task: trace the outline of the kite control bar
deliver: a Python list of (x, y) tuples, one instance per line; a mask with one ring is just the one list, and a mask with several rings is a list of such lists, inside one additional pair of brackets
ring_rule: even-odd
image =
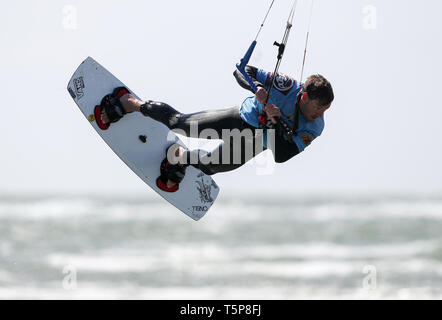
[(245, 55), (241, 60), (240, 64), (235, 65), (237, 68), (245, 78), (252, 88), (254, 92), (255, 93), (256, 93), (258, 89), (248, 74), (246, 73), (245, 68), (249, 61), (258, 41), (254, 40), (247, 51)]

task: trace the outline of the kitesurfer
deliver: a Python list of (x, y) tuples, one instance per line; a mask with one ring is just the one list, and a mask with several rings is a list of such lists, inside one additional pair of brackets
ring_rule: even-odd
[[(273, 80), (273, 74), (251, 66), (246, 66), (245, 70), (258, 89), (255, 95), (246, 99), (239, 108), (238, 106), (187, 114), (183, 114), (167, 104), (160, 102), (138, 100), (124, 88), (117, 88), (107, 99), (107, 105), (96, 110), (97, 122), (101, 129), (107, 129), (111, 123), (120, 120), (125, 113), (138, 112), (162, 123), (172, 130), (179, 129), (185, 132), (187, 136), (191, 136), (191, 131), (199, 134), (206, 129), (211, 129), (216, 131), (220, 140), (223, 136), (223, 130), (250, 130), (251, 134), (241, 136), (239, 149), (231, 135), (215, 150), (209, 154), (198, 150), (186, 150), (181, 146), (174, 144), (166, 151), (168, 155), (161, 165), (161, 175), (157, 183), (163, 190), (173, 192), (184, 177), (187, 166), (192, 165), (208, 175), (229, 171), (239, 168), (262, 151), (268, 148), (272, 150), (275, 162), (280, 163), (287, 161), (304, 150), (315, 139), (320, 136), (324, 128), (324, 112), (329, 109), (334, 99), (333, 89), (329, 81), (321, 75), (311, 75), (302, 85), (290, 77), (280, 74)], [(235, 70), (234, 75), (241, 87), (254, 92), (249, 83), (239, 71)], [(274, 147), (267, 144), (268, 137), (267, 133), (270, 123), (275, 124)], [(291, 129), (293, 134), (288, 133), (280, 127), (278, 120), (283, 120)], [(271, 121), (266, 125), (260, 122), (262, 113)], [(222, 157), (224, 148), (228, 148), (228, 159)], [(241, 150), (239, 159), (234, 159), (235, 150)], [(274, 87), (268, 98), (268, 90), (275, 79)], [(210, 162), (202, 161), (204, 157), (210, 157)], [(196, 124), (195, 131), (190, 128)], [(263, 148), (256, 148), (260, 143)], [(244, 150), (252, 150), (251, 153)]]

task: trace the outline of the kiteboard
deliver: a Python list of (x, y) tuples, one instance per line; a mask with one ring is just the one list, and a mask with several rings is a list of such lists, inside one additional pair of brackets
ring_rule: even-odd
[[(135, 173), (149, 186), (171, 204), (193, 219), (197, 221), (203, 217), (214, 203), (219, 192), (219, 188), (213, 179), (199, 170), (191, 166), (187, 168), (184, 180), (180, 183), (178, 191), (172, 193), (164, 191), (157, 187), (156, 180), (160, 174), (160, 165), (166, 154), (166, 148), (175, 143), (187, 147), (179, 137), (163, 124), (143, 115), (138, 112), (127, 114), (117, 122), (111, 124), (108, 130), (102, 130), (98, 127), (94, 114), (94, 107), (100, 104), (103, 97), (113, 91), (117, 87), (125, 86), (134, 96), (138, 98), (130, 89), (92, 58), (88, 57), (80, 65), (74, 73), (68, 84), (67, 88), (69, 93), (87, 120), (108, 145), (131, 170)], [(91, 161), (91, 166), (96, 165), (96, 162)]]

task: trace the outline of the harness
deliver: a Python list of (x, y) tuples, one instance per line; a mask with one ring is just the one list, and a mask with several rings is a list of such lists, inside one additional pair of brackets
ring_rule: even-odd
[(298, 94), (297, 101), (295, 104), (294, 109), (294, 117), (293, 124), (291, 127), (284, 119), (280, 118), (279, 119), (278, 123), (276, 124), (275, 128), (279, 135), (283, 136), (283, 133), (285, 133), (288, 139), (288, 143), (294, 144), (293, 137), (297, 136), (297, 131), (299, 127), (300, 107), (300, 103), (303, 92), (303, 88)]

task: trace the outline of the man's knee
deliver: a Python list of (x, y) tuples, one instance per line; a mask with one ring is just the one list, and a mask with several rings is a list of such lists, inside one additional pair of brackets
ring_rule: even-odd
[(274, 155), (274, 158), (275, 162), (279, 164), (284, 163), (291, 159), (294, 156), (289, 156), (291, 157), (284, 155), (285, 156), (278, 155)]
[(153, 101), (148, 101), (145, 106), (143, 114), (150, 117), (155, 120), (160, 122), (172, 129), (176, 128), (180, 118), (181, 118), (182, 114), (178, 111), (166, 103)]

